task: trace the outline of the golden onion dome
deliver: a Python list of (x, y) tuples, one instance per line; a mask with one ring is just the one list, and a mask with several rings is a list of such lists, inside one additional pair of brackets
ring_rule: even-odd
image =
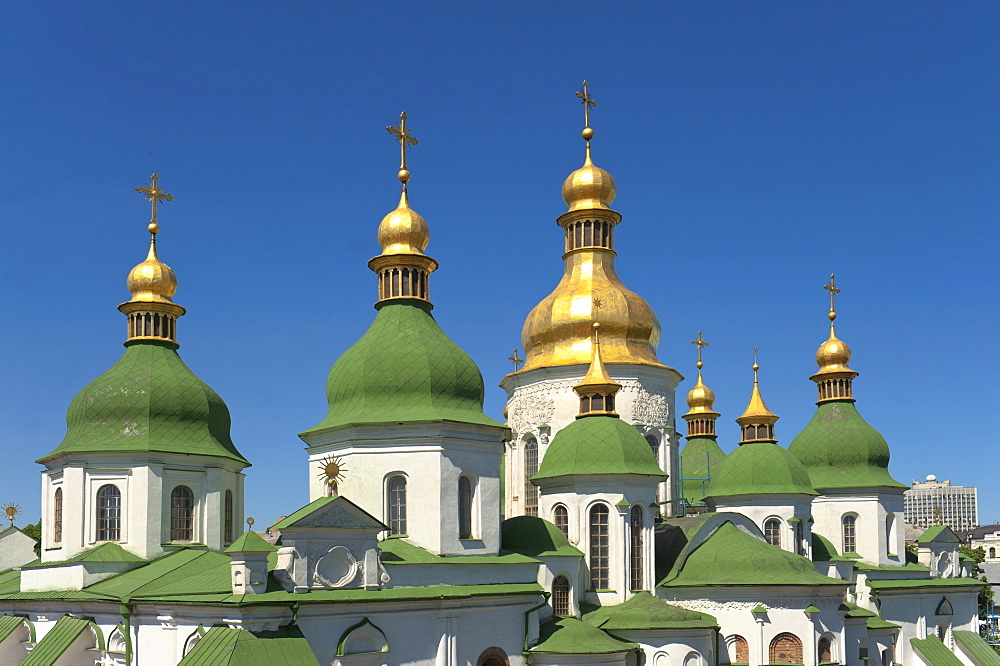
[(848, 345), (835, 336), (835, 332), (831, 329), (830, 338), (821, 344), (816, 353), (816, 362), (820, 369), (818, 373), (839, 372), (851, 371), (847, 366), (851, 358), (851, 351)]
[(616, 184), (610, 173), (598, 167), (591, 161), (590, 150), (588, 145), (585, 163), (582, 167), (572, 172), (565, 180), (562, 187), (562, 196), (568, 207), (568, 211), (597, 209), (609, 209), (616, 195)]
[(127, 277), (127, 287), (131, 294), (131, 301), (150, 302), (161, 302), (172, 303), (172, 299), (177, 287), (177, 278), (170, 267), (157, 258), (155, 234), (151, 240), (147, 258), (132, 269)]
[(377, 234), (378, 241), (383, 250), (382, 255), (415, 254), (421, 255), (429, 243), (429, 228), (425, 220), (417, 212), (410, 208), (407, 193), (404, 188), (397, 208), (385, 216), (380, 223)]
[(704, 384), (699, 370), (698, 378), (694, 387), (688, 392), (686, 400), (688, 406), (690, 410), (688, 414), (710, 413), (714, 414), (715, 393)]

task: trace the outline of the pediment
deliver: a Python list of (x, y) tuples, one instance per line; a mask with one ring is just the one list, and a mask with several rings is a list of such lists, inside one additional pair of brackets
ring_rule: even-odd
[(286, 530), (290, 528), (331, 528), (355, 530), (373, 530), (380, 531), (389, 529), (382, 522), (343, 496), (319, 498), (273, 526), (279, 530)]

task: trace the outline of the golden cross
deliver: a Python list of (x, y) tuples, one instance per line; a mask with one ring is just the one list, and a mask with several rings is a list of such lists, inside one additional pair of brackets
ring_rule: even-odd
[(386, 126), (387, 131), (395, 136), (401, 147), (401, 163), (400, 167), (401, 173), (401, 179), (405, 184), (405, 180), (402, 177), (402, 172), (407, 171), (406, 154), (407, 145), (417, 145), (418, 141), (410, 132), (406, 125), (407, 115), (405, 111), (400, 114), (400, 122), (393, 126)]
[(841, 289), (837, 288), (835, 282), (835, 274), (831, 274), (829, 283), (822, 287), (829, 292), (830, 298), (830, 311), (832, 314), (835, 310), (834, 305), (835, 295), (841, 292)]
[(753, 349), (754, 359), (753, 369), (755, 374), (755, 383), (757, 380), (757, 372), (759, 368), (757, 361), (758, 351), (758, 347), (754, 345)]
[(515, 373), (519, 368), (519, 364), (523, 363), (523, 359), (519, 358), (518, 349), (515, 347), (513, 354), (507, 358), (514, 363), (513, 364)]
[(703, 367), (702, 356), (702, 352), (704, 347), (710, 345), (710, 342), (704, 340), (702, 335), (702, 331), (698, 331), (698, 337), (690, 342), (698, 346), (698, 360), (696, 366), (699, 370)]
[(157, 206), (160, 201), (173, 201), (173, 196), (164, 192), (158, 185), (159, 178), (157, 172), (151, 175), (151, 183), (144, 186), (136, 186), (134, 189), (138, 192), (145, 195), (146, 200), (151, 201), (152, 211), (151, 220), (149, 226), (149, 231), (154, 235), (158, 232), (157, 213)]
[(589, 119), (589, 111), (591, 106), (596, 106), (597, 102), (589, 94), (588, 87), (588, 83), (585, 79), (583, 82), (583, 88), (582, 92), (578, 90), (575, 94), (581, 101), (584, 105), (585, 113), (585, 128), (590, 128)]

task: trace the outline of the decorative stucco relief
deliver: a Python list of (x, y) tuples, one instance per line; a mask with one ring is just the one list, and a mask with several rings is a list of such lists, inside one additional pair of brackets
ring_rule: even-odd
[(516, 389), (508, 405), (508, 424), (514, 432), (520, 434), (536, 431), (540, 425), (550, 423), (555, 417), (555, 395), (572, 389), (572, 385), (568, 382), (554, 382), (550, 381)]
[(670, 416), (670, 409), (666, 396), (650, 393), (637, 384), (637, 391), (633, 399), (631, 421), (662, 429), (669, 424)]

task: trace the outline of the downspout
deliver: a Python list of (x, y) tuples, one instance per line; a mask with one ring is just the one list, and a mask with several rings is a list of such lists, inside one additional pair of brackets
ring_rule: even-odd
[(125, 647), (125, 662), (126, 666), (132, 666), (132, 660), (133, 654), (131, 628), (130, 625), (130, 619), (133, 614), (133, 607), (129, 605), (130, 598), (124, 597), (120, 606), (120, 613), (123, 619)]
[(544, 601), (536, 606), (525, 611), (524, 618), (524, 653), (528, 653), (529, 647), (528, 643), (529, 641), (528, 637), (529, 619), (531, 613), (535, 612), (548, 605), (548, 600), (551, 593), (542, 591), (542, 594), (544, 598)]

